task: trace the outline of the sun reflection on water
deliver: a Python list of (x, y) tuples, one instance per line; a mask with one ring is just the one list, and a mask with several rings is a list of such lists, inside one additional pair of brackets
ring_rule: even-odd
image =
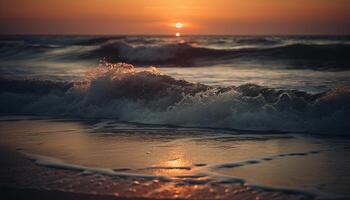
[(153, 166), (159, 166), (163, 167), (159, 169), (155, 169), (152, 173), (156, 175), (167, 176), (176, 176), (187, 175), (191, 173), (191, 169), (192, 163), (186, 156), (183, 150), (179, 148), (175, 148), (177, 149), (171, 149), (168, 153), (164, 153), (164, 157), (162, 161), (155, 165)]

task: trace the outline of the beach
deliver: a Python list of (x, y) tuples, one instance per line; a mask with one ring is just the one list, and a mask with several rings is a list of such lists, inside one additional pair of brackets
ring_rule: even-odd
[(46, 117), (16, 116), (3, 117), (0, 123), (1, 131), (1, 163), (1, 189), (7, 196), (33, 194), (46, 197), (81, 199), (85, 198), (98, 199), (108, 199), (116, 197), (127, 198), (171, 199), (175, 198), (194, 199), (292, 199), (345, 198), (347, 194), (348, 173), (346, 165), (348, 161), (349, 147), (346, 142), (335, 139), (331, 142), (322, 138), (302, 137), (291, 134), (245, 133), (238, 134), (232, 130), (218, 130), (191, 128), (182, 128), (119, 123), (105, 122), (50, 119)]

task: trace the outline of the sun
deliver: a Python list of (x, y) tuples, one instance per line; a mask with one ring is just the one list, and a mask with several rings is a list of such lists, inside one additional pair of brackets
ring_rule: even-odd
[(181, 22), (177, 22), (175, 25), (175, 27), (179, 29), (183, 27), (183, 24)]
[(180, 37), (181, 35), (182, 34), (178, 32), (174, 35), (177, 37)]

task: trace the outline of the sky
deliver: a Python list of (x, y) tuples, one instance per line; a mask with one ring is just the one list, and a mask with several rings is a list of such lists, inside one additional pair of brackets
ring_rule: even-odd
[[(132, 34), (136, 35), (155, 34), (173, 34), (178, 31), (184, 34), (195, 34), (208, 35), (212, 34), (227, 35), (233, 34), (237, 35), (298, 34), (350, 34), (350, 0), (0, 0), (0, 34)], [(182, 22), (185, 26), (180, 30), (176, 30), (175, 22)]]

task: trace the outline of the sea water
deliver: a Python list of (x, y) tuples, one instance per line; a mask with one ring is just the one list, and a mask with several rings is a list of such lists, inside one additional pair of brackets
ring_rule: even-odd
[(350, 76), (350, 38), (346, 36), (196, 36), (176, 38), (168, 36), (0, 36), (0, 81), (1, 145), (22, 149), (25, 154), (34, 158), (38, 164), (96, 171), (129, 176), (160, 176), (170, 178), (204, 178), (206, 182), (235, 181), (267, 187), (306, 189), (310, 192), (347, 195), (350, 176), (347, 170), (349, 166), (350, 96), (349, 80)]

